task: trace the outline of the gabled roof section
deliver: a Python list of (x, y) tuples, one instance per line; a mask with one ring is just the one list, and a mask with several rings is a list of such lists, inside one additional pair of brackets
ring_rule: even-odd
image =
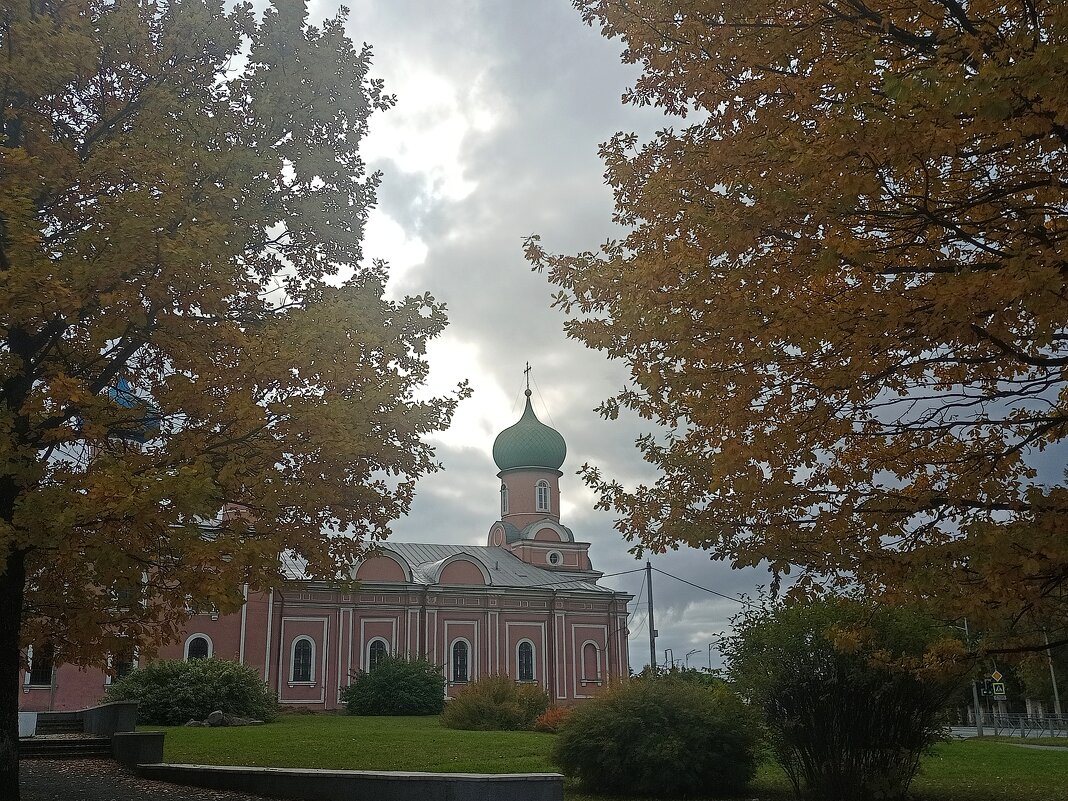
[(545, 518), (528, 525), (521, 530), (515, 540), (509, 538), (508, 542), (514, 542), (522, 540), (533, 540), (538, 532), (542, 529), (548, 528), (554, 531), (560, 536), (561, 542), (568, 543), (573, 543), (575, 540), (573, 533), (569, 528), (558, 523), (549, 518)]

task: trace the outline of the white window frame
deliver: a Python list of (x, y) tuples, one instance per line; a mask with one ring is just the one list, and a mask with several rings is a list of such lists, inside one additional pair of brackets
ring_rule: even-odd
[(536, 482), (535, 486), (536, 504), (535, 508), (537, 512), (551, 512), (551, 488), (548, 481), (541, 479)]
[[(546, 553), (546, 563), (552, 567), (563, 565), (563, 557), (560, 551), (553, 550)], [(553, 559), (554, 555), (556, 557), (555, 562)]]
[(33, 664), (33, 646), (29, 645), (26, 652), (27, 656), (27, 666), (23, 683), (26, 688), (37, 688), (52, 687), (55, 683), (57, 664), (56, 666), (54, 655), (50, 675), (50, 680), (48, 684), (32, 684), (31, 680)]
[[(309, 635), (299, 635), (293, 639), (291, 643), (289, 665), (289, 686), (310, 686), (316, 684), (316, 643)], [(295, 677), (295, 661), (297, 645), (302, 642), (306, 642), (310, 645), (309, 675), (308, 679), (298, 681)]]
[[(454, 639), (450, 645), (449, 652), (449, 672), (452, 682), (457, 683), (471, 683), (472, 669), (473, 649), (470, 642), (465, 638), (460, 637)], [(460, 642), (464, 644), (467, 650), (466, 671), (466, 677), (462, 679), (457, 679), (455, 670), (456, 666), (455, 649)]]
[(365, 667), (365, 672), (370, 672), (372, 668), (371, 653), (371, 648), (375, 643), (380, 642), (385, 646), (385, 655), (387, 656), (391, 653), (390, 644), (385, 638), (377, 636), (369, 640), (366, 646), (364, 663)]
[(204, 633), (199, 632), (189, 635), (185, 641), (183, 648), (183, 661), (189, 661), (189, 647), (192, 641), (197, 638), (201, 638), (205, 639), (208, 645), (208, 652), (206, 658), (212, 658), (214, 653), (214, 646), (212, 638)]
[[(104, 682), (105, 686), (109, 686), (114, 683), (115, 678), (111, 673), (114, 664), (115, 654), (109, 654), (106, 661), (106, 665), (105, 678)], [(131, 661), (133, 665), (132, 671), (139, 669), (139, 651), (136, 647), (132, 653)]]
[[(534, 682), (538, 681), (537, 670), (537, 650), (535, 645), (532, 640), (525, 638), (517, 642), (516, 647), (516, 671), (517, 681), (524, 682)], [(522, 678), (522, 661), (520, 655), (521, 649), (523, 645), (529, 645), (531, 650), (531, 676), (528, 678)]]

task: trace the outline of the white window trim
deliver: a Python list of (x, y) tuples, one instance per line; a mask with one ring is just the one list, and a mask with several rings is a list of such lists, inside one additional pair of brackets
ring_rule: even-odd
[(212, 658), (214, 651), (214, 645), (211, 637), (204, 633), (197, 632), (189, 635), (185, 641), (183, 648), (183, 661), (189, 661), (189, 646), (192, 641), (198, 637), (203, 638), (208, 642), (208, 649), (207, 658)]
[[(552, 550), (546, 553), (546, 563), (551, 566), (559, 566), (563, 564), (563, 556), (561, 552), (557, 550)], [(557, 557), (555, 563), (552, 558), (553, 556)]]
[[(602, 650), (594, 640), (585, 640), (579, 650), (582, 670), (582, 677), (581, 681), (584, 683), (601, 683), (603, 673), (601, 665), (601, 652)], [(595, 675), (591, 677), (587, 675), (586, 668), (585, 652), (587, 645), (592, 645), (594, 649), (596, 660), (596, 671)]]
[(31, 680), (33, 664), (33, 646), (29, 645), (26, 652), (27, 658), (27, 664), (23, 684), (27, 688), (47, 688), (52, 687), (55, 683), (56, 666), (53, 659), (53, 662), (49, 684), (31, 684)]
[[(520, 639), (516, 644), (516, 652), (515, 656), (516, 672), (517, 681), (526, 682), (538, 682), (537, 667), (537, 649), (533, 641), (528, 638)], [(525, 644), (529, 644), (531, 648), (531, 656), (532, 676), (528, 679), (520, 678), (521, 670), (520, 647)]]
[(548, 481), (541, 479), (535, 483), (535, 510), (538, 512), (551, 512), (551, 489)]
[[(114, 683), (115, 679), (111, 672), (113, 665), (114, 655), (112, 654), (107, 655), (105, 677), (104, 685), (109, 686)], [(133, 665), (133, 670), (137, 670), (139, 666), (139, 652), (137, 648), (133, 649), (131, 661)]]
[[(304, 635), (299, 635), (292, 641), (290, 650), (289, 671), (289, 677), (288, 686), (314, 686), (316, 683), (316, 676), (315, 672), (316, 662), (316, 645), (314, 641), (310, 636)], [(298, 681), (294, 680), (296, 647), (301, 641), (307, 641), (311, 647), (310, 666), (310, 678), (306, 681)]]
[(371, 646), (377, 642), (381, 642), (385, 645), (385, 650), (387, 657), (392, 651), (389, 643), (384, 637), (376, 636), (367, 642), (364, 657), (364, 663), (367, 672), (370, 672), (372, 666), (371, 661)]
[[(449, 673), (451, 678), (451, 682), (468, 683), (472, 682), (472, 662), (474, 657), (474, 653), (470, 641), (462, 637), (454, 639), (451, 643), (449, 649)], [(463, 642), (467, 648), (467, 676), (463, 679), (457, 679), (455, 672), (455, 648), (457, 644)]]

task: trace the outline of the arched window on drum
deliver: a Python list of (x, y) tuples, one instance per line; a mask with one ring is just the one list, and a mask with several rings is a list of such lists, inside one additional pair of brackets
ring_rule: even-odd
[(551, 512), (550, 495), (550, 486), (548, 482), (544, 480), (539, 480), (536, 484), (536, 511), (541, 512)]

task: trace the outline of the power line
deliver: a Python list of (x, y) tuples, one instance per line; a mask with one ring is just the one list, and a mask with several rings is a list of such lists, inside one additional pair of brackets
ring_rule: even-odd
[[(553, 582), (533, 585), (528, 589), (536, 589), (544, 587), (551, 587), (556, 585), (586, 583), (596, 585), (598, 581), (603, 578), (610, 578), (638, 572), (644, 572), (644, 568), (638, 568), (636, 569), (608, 574), (603, 574), (596, 579), (571, 578)], [(610, 588), (601, 588), (605, 590)]]
[(654, 567), (652, 569), (657, 572), (695, 588), (725, 599), (744, 605), (747, 605), (746, 601), (696, 584), (687, 580), (666, 572)]
[(633, 636), (639, 634), (644, 626), (646, 625), (648, 619), (648, 615), (643, 615), (642, 619), (636, 624), (634, 629), (631, 631), (628, 624), (628, 640)]
[(646, 586), (646, 577), (643, 570), (643, 577), (642, 584), (637, 595), (634, 600), (634, 608), (628, 617), (627, 623), (628, 629), (630, 623), (640, 606), (642, 595)]

